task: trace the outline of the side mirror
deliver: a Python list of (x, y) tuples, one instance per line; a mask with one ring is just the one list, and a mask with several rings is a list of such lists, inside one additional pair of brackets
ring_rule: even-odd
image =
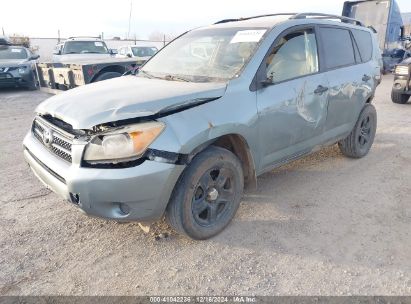
[(263, 86), (261, 87), (267, 87), (275, 84), (274, 83), (272, 80), (272, 79), (267, 78), (263, 80), (259, 83)]
[(118, 52), (116, 49), (110, 49), (110, 51), (109, 51), (111, 55), (115, 55), (119, 53)]
[(127, 57), (132, 58), (132, 54), (131, 53), (127, 53)]
[(61, 55), (61, 50), (54, 50), (53, 53), (53, 55)]
[(31, 60), (36, 60), (40, 58), (40, 55), (36, 54), (37, 55), (33, 55), (28, 59)]

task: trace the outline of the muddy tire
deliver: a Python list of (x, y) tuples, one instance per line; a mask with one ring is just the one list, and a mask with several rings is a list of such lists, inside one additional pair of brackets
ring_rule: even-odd
[(410, 95), (404, 94), (403, 94), (396, 92), (392, 91), (391, 94), (391, 98), (393, 102), (393, 103), (400, 104), (404, 104), (408, 102), (410, 98)]
[(166, 218), (171, 227), (177, 232), (197, 240), (202, 240), (210, 238), (221, 232), (230, 222), (236, 213), (239, 206), (243, 192), (244, 182), (242, 167), (240, 161), (234, 154), (227, 150), (222, 148), (211, 146), (196, 156), (183, 173), (176, 186), (166, 212)]
[(368, 103), (362, 110), (358, 119), (352, 131), (349, 136), (339, 142), (338, 144), (341, 151), (345, 156), (353, 158), (361, 158), (367, 155), (374, 141), (375, 136), (376, 132), (377, 122), (377, 114), (374, 106)]

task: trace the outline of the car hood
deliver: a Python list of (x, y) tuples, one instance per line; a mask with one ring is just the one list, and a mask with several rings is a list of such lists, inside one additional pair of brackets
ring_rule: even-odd
[(82, 61), (86, 61), (104, 59), (112, 58), (114, 57), (110, 54), (67, 54), (63, 55), (54, 55), (53, 58), (53, 62), (58, 63), (67, 63), (69, 64), (75, 62)]
[(168, 111), (174, 111), (221, 97), (226, 89), (227, 83), (197, 83), (151, 79), (133, 76), (124, 76), (79, 87), (54, 96), (46, 100), (37, 107), (36, 112), (41, 115), (50, 115), (71, 124), (74, 129), (90, 129), (97, 125), (122, 120), (151, 116)]
[(0, 67), (11, 67), (18, 66), (22, 64), (26, 63), (29, 61), (26, 59), (3, 59), (1, 60), (0, 61)]

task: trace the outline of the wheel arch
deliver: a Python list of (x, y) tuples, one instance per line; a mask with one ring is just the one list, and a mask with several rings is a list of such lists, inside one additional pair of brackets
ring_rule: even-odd
[(244, 184), (246, 188), (256, 189), (257, 185), (257, 180), (255, 164), (251, 151), (247, 142), (245, 138), (241, 135), (232, 133), (233, 134), (226, 134), (213, 139), (197, 147), (190, 153), (191, 159), (211, 145), (227, 149), (235, 155), (241, 161), (244, 177)]
[(96, 81), (97, 78), (103, 74), (109, 72), (116, 72), (122, 74), (123, 74), (126, 72), (126, 68), (120, 65), (111, 65), (113, 66), (109, 66), (105, 67), (99, 71), (96, 75), (95, 74), (90, 82), (92, 82), (91, 83)]

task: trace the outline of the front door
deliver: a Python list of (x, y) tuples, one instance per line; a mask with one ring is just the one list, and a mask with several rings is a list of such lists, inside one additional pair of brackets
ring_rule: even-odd
[(320, 73), (319, 66), (319, 59), (315, 28), (300, 28), (284, 34), (281, 38), (276, 41), (264, 60), (257, 75), (257, 103), (259, 118), (259, 136), (261, 159), (260, 172), (264, 171), (274, 165), (298, 156), (307, 152), (315, 145), (315, 137), (322, 134), (326, 120), (328, 96), (328, 82), (325, 75)]

